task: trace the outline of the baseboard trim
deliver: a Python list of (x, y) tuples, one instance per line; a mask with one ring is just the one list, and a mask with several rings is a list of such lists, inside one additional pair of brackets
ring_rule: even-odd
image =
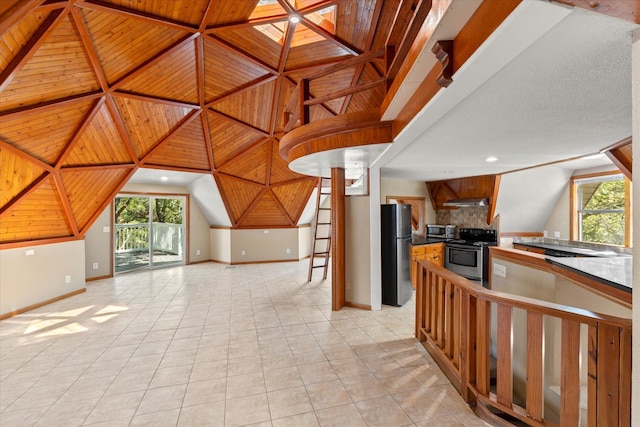
[(201, 264), (206, 263), (218, 262), (220, 261), (208, 260), (199, 260), (201, 261), (197, 261), (189, 262), (187, 265)]
[(300, 260), (296, 259), (288, 259), (284, 260), (273, 260), (253, 261), (231, 262), (230, 265), (236, 265), (255, 264), (273, 263), (292, 262), (297, 262)]
[(0, 315), (0, 320), (4, 320), (11, 317), (30, 311), (66, 298), (86, 292), (86, 288), (82, 288), (72, 292), (35, 304)]
[(356, 303), (346, 301), (345, 304), (346, 307), (354, 308), (359, 309), (371, 311), (371, 305)]
[(114, 276), (111, 274), (107, 275), (99, 276), (88, 278), (86, 278), (85, 281), (88, 282), (111, 278)]

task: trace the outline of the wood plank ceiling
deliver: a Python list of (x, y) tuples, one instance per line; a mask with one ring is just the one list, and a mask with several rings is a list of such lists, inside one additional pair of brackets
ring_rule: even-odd
[[(277, 147), (284, 130), (284, 109), (300, 79), (326, 66), (383, 48), (392, 24), (407, 22), (410, 16), (395, 16), (401, 0), (277, 0), (227, 1), (105, 0), (47, 1), (3, 0), (0, 15), (0, 245), (9, 246), (36, 240), (54, 241), (81, 237), (138, 168), (155, 168), (213, 174), (234, 228), (295, 227), (317, 179), (293, 173), (278, 155)], [(311, 97), (321, 97), (384, 77), (383, 58), (375, 58), (311, 82)], [(385, 88), (379, 87), (315, 105), (311, 109), (311, 121), (381, 106)], [(297, 25), (288, 21), (291, 14), (301, 17)]]

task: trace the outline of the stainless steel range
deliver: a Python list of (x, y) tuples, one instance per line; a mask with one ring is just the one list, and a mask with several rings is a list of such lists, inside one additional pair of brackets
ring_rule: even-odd
[(445, 244), (445, 268), (481, 285), (487, 287), (488, 283), (489, 269), (488, 271), (489, 246), (497, 246), (497, 235), (496, 230), (492, 230), (475, 228), (460, 228), (459, 233), (459, 239), (455, 239), (447, 240)]

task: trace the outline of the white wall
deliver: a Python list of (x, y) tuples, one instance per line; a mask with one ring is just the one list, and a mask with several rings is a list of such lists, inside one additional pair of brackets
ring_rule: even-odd
[(387, 196), (398, 196), (421, 197), (425, 197), (425, 207), (424, 224), (431, 224), (436, 223), (436, 213), (431, 203), (425, 182), (392, 178), (382, 178), (380, 186), (380, 199), (381, 203), (386, 203)]
[[(633, 31), (632, 64), (632, 98), (633, 136), (637, 140), (640, 135), (640, 28)], [(633, 369), (632, 376), (632, 425), (640, 425), (640, 369)], [(640, 281), (640, 251), (636, 249), (640, 246), (636, 244), (633, 251), (633, 282), (634, 288)], [(634, 292), (633, 297), (633, 306), (635, 307), (633, 315), (633, 329), (640, 332), (640, 292)], [(633, 242), (640, 242), (640, 209), (635, 208), (633, 212)], [(640, 340), (634, 338), (632, 348), (632, 364), (637, 367), (640, 366)], [(633, 164), (640, 165), (640, 144), (636, 142), (633, 147)], [(633, 192), (633, 204), (637, 207), (640, 200), (640, 185), (634, 185), (632, 190)]]
[(303, 259), (310, 256), (311, 248), (312, 230), (311, 226), (307, 224), (308, 225), (301, 225), (298, 229), (298, 255), (299, 259)]
[(209, 232), (210, 240), (210, 259), (216, 262), (227, 263), (227, 264), (231, 262), (231, 232), (230, 228), (220, 227), (211, 227)]
[(275, 261), (289, 261), (298, 260), (298, 253), (299, 241), (297, 228), (277, 228), (275, 229), (237, 229), (231, 230), (231, 263), (245, 263)]
[(371, 260), (369, 250), (370, 244), (369, 225), (369, 209), (370, 201), (368, 196), (351, 196), (346, 198), (345, 209), (345, 222), (346, 240), (345, 245), (346, 257), (345, 261), (346, 301), (360, 305), (371, 306), (371, 291), (370, 268)]
[[(68, 242), (0, 250), (0, 314), (6, 314), (68, 294), (85, 289), (85, 244), (83, 240), (77, 240)], [(66, 275), (70, 276), (70, 283), (65, 283)], [(27, 251), (33, 251), (32, 255), (26, 256)]]
[[(111, 276), (112, 270), (113, 256), (111, 252), (112, 248), (112, 226), (111, 203), (100, 215), (85, 234), (85, 275), (87, 279)], [(93, 263), (98, 263), (98, 269), (93, 270)]]

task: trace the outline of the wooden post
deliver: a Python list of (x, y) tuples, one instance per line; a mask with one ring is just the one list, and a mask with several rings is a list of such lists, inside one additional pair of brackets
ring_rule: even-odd
[(331, 173), (331, 207), (332, 223), (331, 228), (332, 237), (331, 241), (332, 283), (332, 310), (337, 311), (344, 307), (345, 303), (346, 278), (345, 267), (345, 172), (343, 168), (332, 168)]

